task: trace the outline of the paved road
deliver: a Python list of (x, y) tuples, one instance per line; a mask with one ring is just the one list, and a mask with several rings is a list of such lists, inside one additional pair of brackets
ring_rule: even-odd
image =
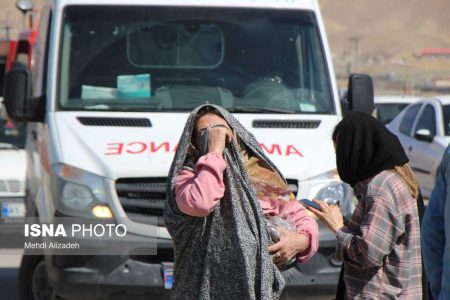
[(7, 300), (19, 300), (18, 291), (17, 279), (18, 273), (18, 268), (20, 264), (21, 257), (22, 251), (19, 251), (15, 254), (11, 254), (11, 251), (8, 251), (8, 255), (1, 251), (0, 250), (0, 298)]
[[(12, 255), (12, 250), (8, 250), (5, 254), (5, 250), (0, 250), (0, 299), (5, 300), (19, 300), (18, 291), (18, 283), (17, 279), (18, 273), (18, 269), (21, 261), (22, 251), (18, 250)], [(303, 300), (328, 300), (332, 298), (330, 294), (327, 294), (327, 296), (308, 296), (300, 298)], [(297, 296), (291, 299), (297, 298)]]

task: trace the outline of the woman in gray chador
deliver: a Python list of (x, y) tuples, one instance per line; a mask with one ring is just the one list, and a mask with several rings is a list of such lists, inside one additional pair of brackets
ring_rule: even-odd
[(287, 183), (278, 170), (266, 156), (251, 133), (244, 129), (234, 117), (223, 108), (211, 105), (205, 105), (194, 110), (189, 117), (179, 142), (176, 154), (169, 173), (168, 196), (164, 218), (168, 229), (173, 239), (175, 248), (175, 259), (174, 284), (171, 296), (175, 299), (278, 299), (284, 287), (284, 280), (278, 268), (297, 260), (302, 262), (310, 258), (317, 251), (318, 243), (317, 239), (318, 229), (317, 224), (289, 191)]

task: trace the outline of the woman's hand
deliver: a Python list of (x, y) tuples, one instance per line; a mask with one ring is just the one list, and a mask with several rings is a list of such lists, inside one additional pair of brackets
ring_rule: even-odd
[(308, 248), (309, 242), (308, 238), (305, 234), (301, 234), (294, 232), (292, 232), (282, 227), (278, 227), (280, 234), (280, 241), (268, 247), (270, 253), (274, 253), (274, 262), (277, 266), (281, 266), (287, 263), (294, 257), (299, 253), (303, 252)]
[(335, 233), (344, 226), (343, 216), (338, 205), (329, 205), (323, 201), (318, 201), (320, 200), (313, 199), (313, 201), (320, 206), (321, 210), (318, 210), (314, 208), (309, 206), (304, 207), (315, 214), (319, 219), (322, 222), (326, 225)]
[(215, 127), (214, 126), (207, 129), (205, 130), (208, 130), (208, 152), (214, 152), (219, 154), (222, 155), (225, 148), (226, 144), (227, 143), (231, 141), (231, 135), (230, 131), (227, 127), (223, 126), (219, 126)]

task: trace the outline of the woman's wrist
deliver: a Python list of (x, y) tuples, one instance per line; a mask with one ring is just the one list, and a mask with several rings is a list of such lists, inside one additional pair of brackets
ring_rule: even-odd
[(221, 152), (212, 150), (210, 151), (206, 154), (211, 154), (221, 158), (223, 158), (223, 152)]
[(297, 247), (297, 251), (300, 255), (301, 254), (307, 251), (310, 247), (311, 241), (311, 237), (309, 233), (307, 232), (303, 232), (303, 231), (298, 233), (299, 235), (299, 242)]
[(330, 228), (335, 234), (343, 227), (344, 227), (344, 223), (342, 218), (342, 222), (339, 222)]
[(209, 153), (213, 153), (220, 156), (223, 156), (223, 149), (222, 151), (214, 148), (211, 149), (207, 152)]

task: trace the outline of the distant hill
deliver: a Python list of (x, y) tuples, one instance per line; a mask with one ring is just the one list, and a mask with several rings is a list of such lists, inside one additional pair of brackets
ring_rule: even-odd
[(375, 90), (376, 94), (420, 94), (448, 92), (436, 89), (434, 85), (436, 78), (450, 78), (450, 57), (433, 58), (420, 56), (421, 50), (425, 48), (450, 48), (450, 0), (319, 0), (331, 50), (338, 83), (342, 87), (347, 86), (347, 77), (349, 72), (361, 72), (370, 74), (374, 78)]
[(352, 45), (348, 38), (352, 36), (358, 36), (362, 38), (359, 44), (361, 52), (380, 53), (398, 56), (420, 53), (422, 48), (431, 47), (437, 47), (450, 48), (450, 0), (444, 0), (319, 0), (332, 51), (339, 52), (351, 49)]

